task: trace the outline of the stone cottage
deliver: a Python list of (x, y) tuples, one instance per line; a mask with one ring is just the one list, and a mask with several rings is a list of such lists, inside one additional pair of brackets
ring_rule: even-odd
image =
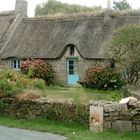
[(125, 24), (133, 24), (140, 23), (140, 12), (135, 12), (120, 14), (116, 12), (104, 12), (97, 14), (88, 14), (59, 17), (40, 17), (30, 18), (26, 17), (27, 15), (27, 3), (23, 0), (17, 0), (16, 10), (11, 12), (0, 13), (0, 33), (1, 55), (1, 65), (6, 65), (14, 69), (20, 69), (20, 62), (28, 58), (39, 58), (44, 60), (50, 63), (53, 67), (56, 73), (57, 80), (63, 84), (73, 85), (76, 84), (79, 79), (83, 79), (86, 68), (98, 64), (106, 62), (105, 53), (105, 47), (111, 39), (114, 29)]

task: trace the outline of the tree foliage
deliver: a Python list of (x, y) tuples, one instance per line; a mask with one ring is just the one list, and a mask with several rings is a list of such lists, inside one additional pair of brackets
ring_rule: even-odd
[(118, 28), (114, 33), (114, 35), (110, 44), (107, 48), (107, 55), (113, 60), (117, 61), (117, 64), (118, 62), (123, 70), (125, 67), (125, 76), (127, 79), (129, 84), (136, 84), (139, 78), (140, 66), (140, 25), (125, 25), (125, 26)]
[(114, 4), (113, 8), (119, 10), (131, 9), (131, 7), (129, 3), (125, 0), (123, 0), (118, 2), (114, 1), (113, 4)]
[(48, 0), (42, 4), (38, 4), (36, 7), (35, 12), (35, 16), (49, 15), (60, 14), (71, 14), (76, 13), (87, 12), (91, 12), (103, 9), (100, 7), (92, 7), (92, 8), (84, 6), (76, 5), (75, 4), (71, 5), (70, 4), (62, 3), (56, 0)]

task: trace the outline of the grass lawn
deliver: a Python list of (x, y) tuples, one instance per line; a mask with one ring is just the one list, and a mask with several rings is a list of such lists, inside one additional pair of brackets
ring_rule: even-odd
[(101, 100), (116, 101), (120, 100), (122, 96), (122, 92), (121, 90), (111, 91), (102, 91), (85, 88), (79, 87), (64, 87), (54, 86), (50, 86), (48, 87), (44, 90), (45, 94), (45, 96), (49, 98), (66, 99), (70, 99), (75, 101), (76, 102), (80, 102), (84, 103), (89, 101), (90, 100)]
[(30, 120), (24, 120), (22, 119), (18, 120), (4, 117), (0, 117), (0, 125), (4, 125), (6, 126), (19, 128), (26, 129), (41, 131), (46, 132), (51, 132), (56, 134), (60, 134), (65, 136), (69, 139), (67, 140), (139, 140), (140, 138), (140, 133), (138, 132), (116, 133), (118, 132), (111, 131), (99, 133), (95, 133), (91, 132), (86, 128), (82, 126), (77, 124), (73, 124), (56, 122), (49, 120), (42, 120), (38, 119)]

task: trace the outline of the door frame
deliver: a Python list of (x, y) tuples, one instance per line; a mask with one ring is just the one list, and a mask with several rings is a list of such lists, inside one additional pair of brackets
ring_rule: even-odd
[[(68, 58), (67, 61), (67, 84), (70, 85), (75, 85), (78, 83), (76, 82), (80, 80), (79, 79), (78, 66), (78, 58)], [(76, 74), (69, 74), (70, 69), (69, 68), (69, 62), (70, 60), (75, 61), (77, 61), (77, 72), (76, 70), (77, 73)], [(75, 73), (74, 68), (73, 68), (73, 72)], [(74, 67), (75, 66), (73, 62), (73, 67)]]

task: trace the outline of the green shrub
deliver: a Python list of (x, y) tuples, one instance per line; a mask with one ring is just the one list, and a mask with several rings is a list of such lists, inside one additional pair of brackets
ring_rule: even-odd
[(38, 89), (42, 89), (40, 90), (45, 89), (46, 85), (44, 80), (42, 79), (34, 78), (36, 79), (31, 79), (31, 85), (33, 86), (30, 86)]
[(7, 104), (2, 101), (4, 100), (0, 100), (0, 113), (3, 114), (5, 107), (6, 109)]
[(98, 65), (99, 66), (95, 66), (87, 69), (86, 72), (84, 84), (84, 86), (92, 88), (101, 89), (107, 90), (108, 89), (112, 89), (112, 90), (116, 89), (120, 89), (123, 85), (124, 83), (124, 79), (123, 79), (121, 74), (114, 71), (110, 68), (104, 66)]
[(27, 74), (29, 78), (41, 78), (45, 80), (48, 85), (52, 83), (53, 83), (54, 79), (54, 72), (51, 65), (48, 63), (47, 63), (40, 59), (34, 59), (30, 60), (28, 59), (23, 62), (22, 63), (20, 69), (21, 67), (21, 71), (25, 74)]
[(25, 85), (26, 87), (26, 82), (25, 84), (24, 79), (25, 77), (16, 72), (15, 72), (11, 70), (6, 69), (2, 69), (1, 71), (0, 69), (0, 92), (2, 96), (10, 96), (16, 93), (21, 91), (24, 87)]
[(88, 123), (89, 125), (89, 109), (88, 111), (89, 106), (78, 104), (80, 105), (72, 104), (72, 105), (68, 103), (63, 103), (57, 102), (59, 103), (53, 102), (55, 103), (46, 104), (45, 110), (46, 114), (46, 118), (54, 120), (62, 121), (73, 122), (82, 124), (86, 126), (87, 126)]
[(23, 89), (32, 88), (44, 89), (46, 85), (45, 86), (45, 81), (41, 79), (31, 79), (29, 78), (25, 75), (19, 72), (13, 70), (5, 69), (1, 69), (0, 72), (0, 96), (9, 96), (7, 97), (15, 95), (16, 93), (20, 93)]

